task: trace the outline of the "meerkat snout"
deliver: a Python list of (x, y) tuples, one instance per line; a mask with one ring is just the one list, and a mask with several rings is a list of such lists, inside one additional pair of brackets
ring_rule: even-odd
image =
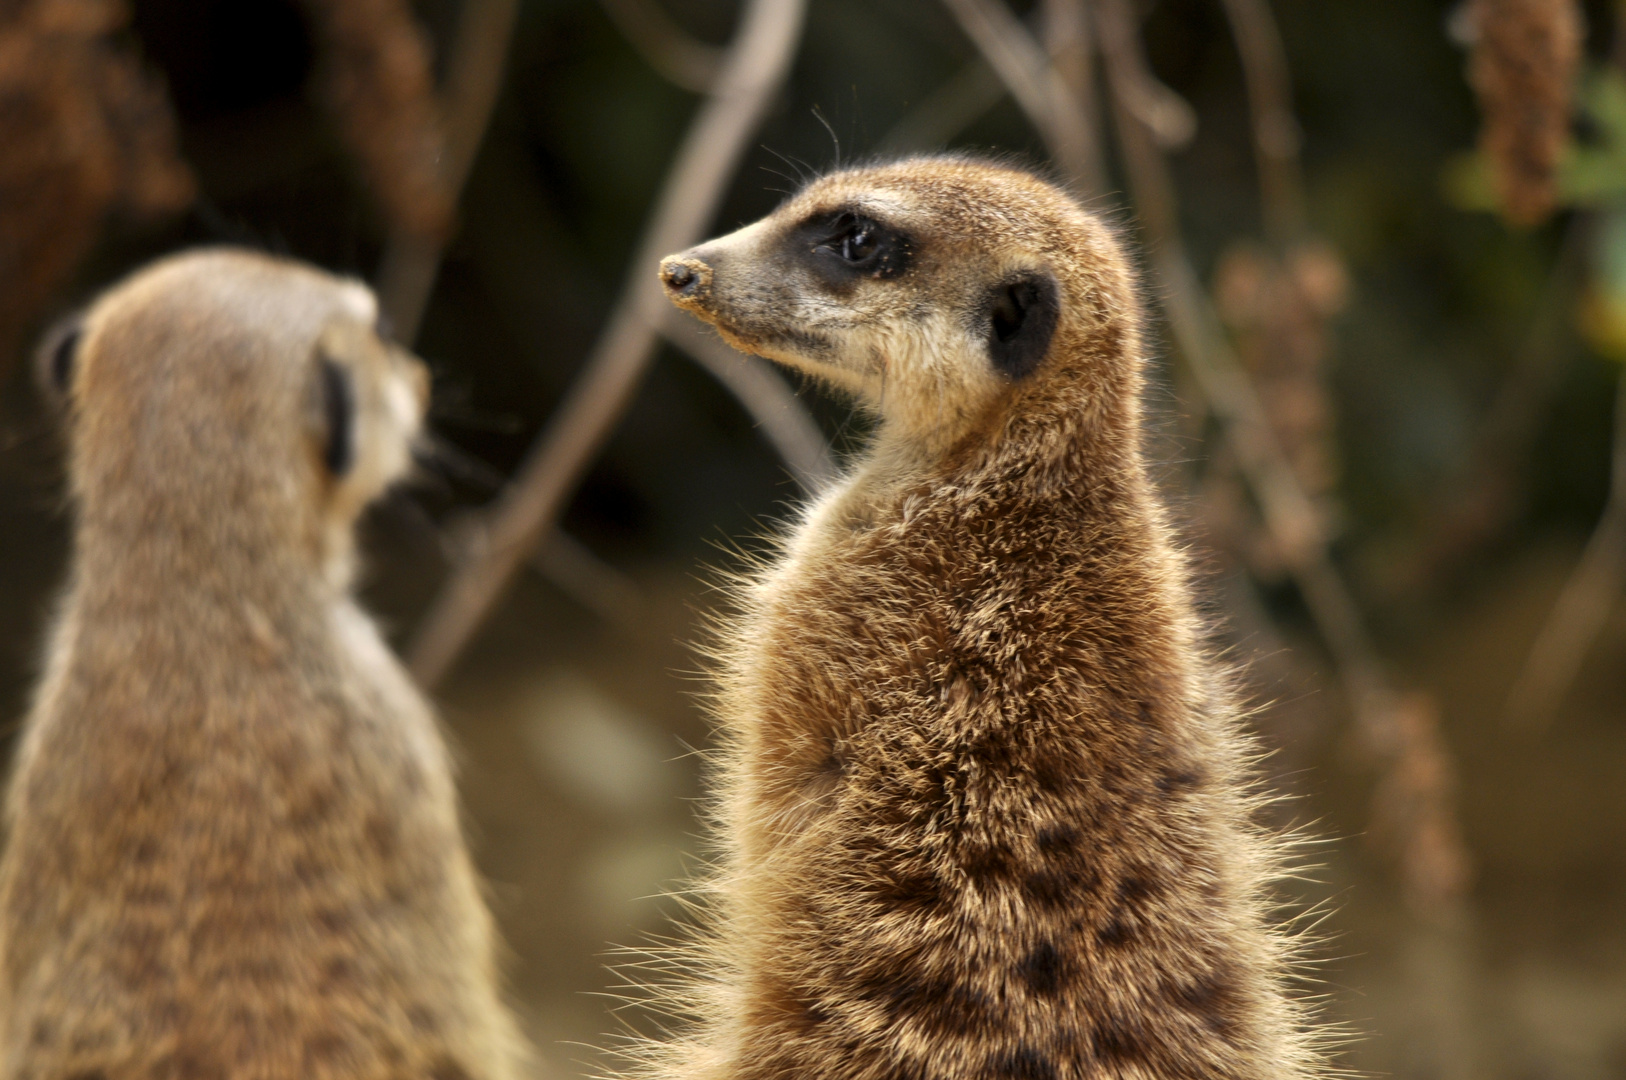
[[(1056, 335), (1087, 336), (1098, 328), (1097, 297), (1066, 295), (1069, 289), (1092, 284), (1073, 275), (1057, 276), (1056, 263), (1076, 260), (1059, 246), (1056, 220), (1068, 220), (1067, 243), (1100, 246), (1106, 241), (1100, 224), (1047, 189), (1012, 180), (1026, 189), (1012, 206), (991, 207), (946, 168), (896, 168), (837, 174), (818, 179), (762, 221), (663, 260), (659, 275), (673, 303), (711, 324), (734, 346), (804, 371), (847, 392), (914, 436), (951, 440), (1017, 394), (1050, 354)], [(1080, 313), (1064, 327), (1063, 311)]]

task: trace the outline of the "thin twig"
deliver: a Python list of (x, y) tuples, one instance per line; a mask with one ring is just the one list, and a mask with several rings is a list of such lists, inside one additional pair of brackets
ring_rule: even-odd
[[(878, 153), (894, 155), (942, 147), (1010, 94), (1005, 82), (995, 73), (984, 54), (979, 52), (895, 123), (877, 144)], [(1035, 14), (1044, 31), (1045, 45), (1067, 89), (1076, 100), (1092, 131), (1099, 127), (1092, 89), (1092, 52), (1082, 0), (1046, 0)], [(1100, 187), (1083, 184), (1084, 189), (1095, 192)]]
[[(1117, 62), (1109, 72), (1114, 105), (1146, 128), (1157, 144), (1164, 149), (1178, 149), (1190, 142), (1196, 131), (1196, 113), (1186, 101), (1155, 77), (1141, 52), (1137, 49), (1116, 58)], [(1103, 51), (1110, 51), (1110, 45), (1103, 41)]]
[[(1116, 124), (1129, 184), (1161, 287), (1158, 292), (1173, 337), (1208, 404), (1222, 424), (1240, 468), (1258, 502), (1266, 526), (1298, 582), (1328, 646), (1355, 711), (1371, 724), (1390, 712), (1395, 698), (1350, 594), (1328, 558), (1319, 514), (1296, 478), (1241, 363), (1236, 356), (1185, 250), (1173, 187), (1163, 155), (1142, 124), (1122, 108)], [(1126, 53), (1136, 52), (1132, 19), (1118, 0), (1102, 0), (1099, 8), (1107, 70), (1115, 104)]]
[[(822, 431), (785, 381), (766, 362), (735, 351), (694, 320), (667, 305), (661, 327), (662, 336), (716, 378), (746, 409), (806, 493), (813, 494), (832, 480), (837, 471)], [(654, 0), (601, 0), (607, 14), (639, 54), (670, 82), (702, 93), (713, 87), (725, 50), (699, 41), (686, 34)]]
[(1260, 508), (1265, 523), (1318, 626), (1365, 742), (1387, 762), (1386, 785), (1407, 793), (1400, 846), (1406, 890), (1420, 913), (1447, 919), (1459, 908), (1468, 879), (1468, 860), (1451, 797), (1451, 767), (1430, 702), (1423, 696), (1398, 694), (1372, 642), (1357, 604), (1331, 559), (1321, 521), (1280, 446), (1263, 407), (1229, 341), (1185, 250), (1172, 176), (1152, 132), (1131, 113), (1121, 98), (1122, 80), (1141, 64), (1134, 18), (1124, 0), (1099, 0), (1097, 8), (1121, 154), (1161, 288), (1157, 291), (1177, 347), (1219, 422)]
[(884, 155), (894, 155), (940, 147), (981, 117), (1007, 96), (1006, 85), (979, 54), (965, 63), (955, 74), (929, 94), (894, 124), (877, 144), (877, 151)]
[(816, 494), (837, 476), (838, 469), (831, 455), (826, 438), (785, 380), (764, 360), (734, 350), (703, 325), (674, 308), (670, 308), (661, 332), (668, 342), (692, 358), (730, 391), (746, 408), (806, 494)]
[(647, 609), (647, 602), (643, 592), (632, 579), (601, 559), (589, 548), (561, 529), (555, 528), (533, 554), (532, 565), (557, 588), (608, 623), (624, 631), (636, 631)]
[(1016, 16), (999, 0), (945, 0), (946, 6), (1021, 107), (1044, 140), (1058, 166), (1086, 193), (1103, 192), (1105, 184), (1095, 125), (1046, 54)]
[(1509, 727), (1545, 727), (1563, 700), (1620, 595), (1626, 576), (1626, 370), (1618, 380), (1615, 412), (1610, 495), (1602, 515), (1575, 570), (1566, 583), (1530, 653), (1524, 667), (1509, 696), (1505, 719)]
[[(504, 63), (518, 8), (518, 0), (465, 0), (448, 68), (443, 99), (445, 146), (439, 174), (452, 206), (456, 204), (486, 130), (501, 85)], [(439, 267), (444, 241), (398, 228), (389, 235), (379, 271), (377, 293), (397, 339), (409, 346), (416, 338)]]
[(1099, 160), (1099, 148), (1095, 145), (1094, 134), (1100, 127), (1098, 96), (1096, 92), (1095, 51), (1086, 0), (1041, 0), (1038, 9), (1040, 36), (1052, 64), (1089, 124), (1089, 135)]
[(677, 86), (699, 93), (709, 92), (717, 77), (724, 55), (724, 49), (698, 40), (686, 32), (653, 0), (600, 0), (604, 11), (633, 48), (660, 75)]
[(1306, 227), (1303, 181), (1299, 163), (1300, 131), (1292, 109), (1292, 87), (1279, 30), (1266, 0), (1223, 0), (1242, 65), (1251, 114), (1253, 138), (1267, 235), (1280, 245), (1299, 239)]
[(1566, 360), (1563, 340), (1584, 270), (1594, 219), (1588, 212), (1575, 212), (1567, 224), (1557, 257), (1544, 285), (1520, 346), (1480, 421), (1463, 465), (1442, 486), (1443, 497), (1427, 528), (1427, 539), (1407, 579), (1417, 583), (1435, 580), (1443, 569), (1461, 563), (1463, 556), (1503, 530), (1522, 509), (1530, 447), (1549, 408)]
[(650, 224), (632, 262), (629, 279), (592, 355), (544, 434), (538, 438), (509, 488), (487, 517), (486, 540), (479, 555), (454, 571), (425, 617), (410, 650), (410, 666), (422, 686), (433, 687), (451, 666), (524, 560), (552, 526), (568, 494), (632, 396), (651, 359), (667, 301), (658, 286), (654, 269), (660, 257), (694, 243), (712, 218), (745, 145), (787, 71), (799, 39), (805, 0), (750, 0), (714, 88), (692, 126), (665, 183)]

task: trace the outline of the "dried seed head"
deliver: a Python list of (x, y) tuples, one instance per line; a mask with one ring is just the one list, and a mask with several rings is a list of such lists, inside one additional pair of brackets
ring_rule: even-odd
[(1465, 30), (1473, 45), (1469, 77), (1478, 97), (1483, 117), (1480, 144), (1490, 162), (1503, 215), (1512, 223), (1527, 226), (1538, 224), (1552, 213), (1556, 200), (1555, 169), (1568, 136), (1574, 83), (1581, 52), (1582, 16), (1574, 0), (1471, 0)]
[(0, 113), (0, 189), (7, 193), (0, 203), (0, 366), (15, 360), (15, 345), (21, 333), (65, 282), (96, 239), (106, 214), (116, 210), (143, 219), (183, 210), (196, 192), (192, 174), (179, 156), (175, 123), (162, 86), (114, 36), (129, 22), (126, 7), (111, 0), (34, 0), (0, 6), (0, 97), (7, 105)]
[(433, 87), (430, 47), (406, 0), (305, 0), (321, 41), (324, 92), (344, 137), (390, 225), (430, 239), (443, 239), (452, 225), (453, 205), (440, 174), (443, 139), (439, 106)]

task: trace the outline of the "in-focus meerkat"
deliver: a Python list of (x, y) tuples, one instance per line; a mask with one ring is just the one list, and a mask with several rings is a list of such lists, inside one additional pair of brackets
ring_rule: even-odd
[(0, 1076), (8, 1080), (409, 1080), (504, 1080), (517, 1074), (521, 1042), (497, 991), (493, 926), (462, 838), (448, 754), (430, 710), (350, 595), (353, 523), (362, 508), (405, 470), (428, 394), (423, 366), (375, 335), (376, 301), (365, 287), (289, 261), (236, 250), (212, 250), (167, 259), (109, 291), (43, 355), (45, 378), (61, 392), (69, 430), (69, 478), (77, 511), (71, 583), (51, 639), (46, 672), (21, 743), (7, 806), (9, 838), (0, 866)]
[(697, 980), (678, 1005), (699, 1018), (690, 1034), (649, 1051), (653, 1075), (691, 1080), (1067, 1080), (1074, 1078), (1288, 1078), (1314, 1074), (1320, 1058), (1305, 1010), (1285, 989), (1291, 944), (1266, 918), (1277, 852), (1255, 825), (1237, 711), (1204, 647), (1183, 561), (1142, 459), (1140, 310), (1129, 262), (1109, 229), (1053, 186), (1011, 167), (927, 157), (819, 178), (764, 220), (662, 262), (669, 296), (743, 350), (778, 360), (854, 394), (879, 417), (872, 446), (843, 484), (813, 503), (776, 558), (743, 591), (743, 612), (725, 627), (716, 711), (724, 731), (715, 924), (696, 948)]

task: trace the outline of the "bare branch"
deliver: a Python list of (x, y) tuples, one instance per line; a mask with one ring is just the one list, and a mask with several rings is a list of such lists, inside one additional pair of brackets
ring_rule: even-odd
[(1626, 580), (1626, 372), (1622, 373), (1617, 386), (1610, 494), (1603, 513), (1577, 567), (1567, 581), (1509, 696), (1505, 719), (1509, 726), (1546, 727), (1567, 693), (1586, 656), (1606, 622)]
[(629, 280), (590, 358), (550, 424), (532, 448), (511, 485), (489, 515), (485, 551), (453, 573), (425, 617), (410, 651), (410, 667), (423, 686), (434, 686), (453, 663), (521, 564), (551, 527), (584, 468), (607, 437), (649, 364), (667, 303), (653, 272), (659, 257), (694, 243), (710, 222), (745, 145), (789, 67), (801, 30), (805, 0), (750, 0), (715, 87), (691, 127), (663, 189), (650, 224), (632, 262)]
[(1452, 802), (1449, 762), (1430, 703), (1416, 695), (1400, 696), (1393, 686), (1369, 636), (1359, 608), (1329, 556), (1320, 518), (1281, 448), (1264, 409), (1229, 342), (1185, 250), (1172, 178), (1152, 132), (1134, 117), (1122, 100), (1123, 79), (1134, 70), (1139, 49), (1133, 16), (1124, 0), (1101, 0), (1097, 8), (1121, 152), (1161, 289), (1157, 290), (1175, 342), (1224, 431), (1271, 534), (1327, 644), (1357, 724), (1368, 745), (1387, 762), (1387, 786), (1409, 793), (1397, 831), (1407, 892), (1420, 912), (1446, 917), (1460, 904), (1468, 876), (1468, 859)]
[[(997, 75), (981, 52), (898, 120), (877, 145), (880, 152), (894, 154), (938, 147), (946, 143), (1008, 96), (1006, 83)], [(1045, 0), (1038, 13), (1044, 36), (1045, 47), (1093, 132), (1098, 126), (1093, 87), (1093, 54), (1083, 0)], [(1096, 155), (1094, 135), (1084, 136)], [(1084, 187), (1093, 192), (1100, 188), (1094, 180)]]
[[(1086, 121), (1086, 127), (1077, 137), (1086, 141), (1097, 166), (1097, 173), (1104, 173), (1099, 140), (1100, 112), (1096, 90), (1095, 51), (1086, 0), (1041, 0), (1036, 13), (1040, 39), (1060, 80)], [(1102, 190), (1104, 174), (1092, 178), (1092, 191)]]
[(643, 592), (630, 578), (598, 557), (593, 551), (561, 529), (555, 528), (533, 554), (532, 565), (556, 587), (612, 625), (626, 631), (636, 631), (645, 613), (647, 602)]
[(979, 54), (963, 65), (957, 72), (897, 121), (876, 146), (882, 154), (898, 154), (942, 146), (1007, 96), (1006, 86)]
[(1281, 39), (1267, 0), (1223, 0), (1241, 59), (1249, 100), (1256, 157), (1267, 234), (1279, 244), (1297, 239), (1306, 229), (1303, 183), (1299, 162), (1300, 131), (1292, 109), (1292, 87)]
[(702, 324), (671, 307), (661, 330), (667, 341), (691, 357), (717, 379), (744, 405), (786, 464), (805, 493), (816, 494), (834, 480), (838, 471), (825, 437), (786, 381), (764, 360), (734, 350)]
[(1523, 339), (1475, 431), (1472, 446), (1461, 468), (1442, 485), (1442, 497), (1427, 528), (1427, 539), (1405, 579), (1419, 584), (1434, 578), (1444, 569), (1462, 562), (1464, 555), (1505, 529), (1523, 506), (1531, 447), (1563, 373), (1566, 356), (1563, 343), (1586, 264), (1585, 255), (1597, 220), (1592, 213), (1577, 211), (1569, 218), (1557, 257), (1538, 298)]
[[(1116, 105), (1146, 128), (1159, 146), (1165, 149), (1178, 149), (1188, 144), (1195, 134), (1197, 123), (1195, 112), (1186, 101), (1155, 77), (1140, 51), (1136, 49), (1118, 59), (1116, 66), (1109, 74)], [(1111, 47), (1104, 41), (1104, 50)]]
[[(465, 0), (450, 59), (443, 98), (444, 148), (437, 177), (451, 205), (455, 206), (486, 130), (501, 84), (504, 65), (519, 0)], [(436, 277), (445, 242), (443, 236), (396, 227), (388, 239), (380, 267), (377, 291), (382, 311), (388, 316), (397, 339), (408, 346), (415, 340)]]
[(1319, 514), (1294, 475), (1270, 425), (1264, 409), (1228, 339), (1185, 250), (1173, 186), (1163, 156), (1144, 125), (1121, 102), (1120, 92), (1134, 62), (1125, 57), (1138, 53), (1132, 17), (1120, 0), (1102, 0), (1099, 10), (1108, 78), (1120, 113), (1117, 124), (1123, 158), (1136, 208), (1149, 240), (1148, 247), (1162, 287), (1157, 291), (1176, 343), (1225, 432), (1272, 535), (1300, 581), (1358, 709), (1380, 698), (1392, 697), (1353, 603), (1339, 576), (1326, 559)]
[(708, 93), (716, 79), (724, 56), (724, 49), (697, 40), (686, 32), (653, 0), (600, 0), (605, 13), (640, 56), (665, 79), (680, 87), (699, 93)]
[(1094, 194), (1104, 190), (1105, 183), (1094, 123), (1039, 44), (1001, 0), (943, 0), (964, 31), (1009, 90), (1046, 143), (1057, 164), (1083, 190)]

